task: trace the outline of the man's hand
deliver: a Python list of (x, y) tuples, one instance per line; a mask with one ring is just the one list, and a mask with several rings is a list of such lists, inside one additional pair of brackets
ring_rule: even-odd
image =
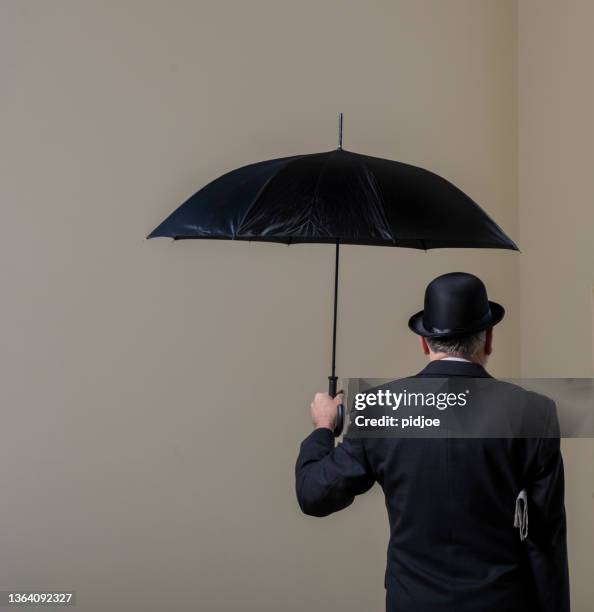
[(327, 393), (321, 392), (317, 392), (311, 405), (311, 417), (314, 428), (327, 428), (333, 431), (336, 423), (337, 411), (337, 406), (343, 402), (343, 392), (341, 391), (333, 398)]

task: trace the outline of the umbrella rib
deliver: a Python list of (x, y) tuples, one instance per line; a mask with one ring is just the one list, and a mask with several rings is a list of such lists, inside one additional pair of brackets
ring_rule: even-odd
[(330, 160), (330, 155), (335, 155), (337, 151), (332, 151), (326, 160), (321, 168), (317, 178), (315, 187), (311, 202), (308, 208), (306, 215), (306, 224), (311, 226), (315, 225), (311, 221), (312, 211), (314, 208), (318, 201), (318, 196), (321, 179), (325, 172), (328, 164)]
[(260, 188), (246, 209), (241, 219), (237, 225), (237, 229), (233, 235), (233, 239), (234, 239), (241, 234), (241, 229), (252, 210), (268, 186), (274, 178), (276, 178), (280, 171), (283, 170), (293, 162), (307, 156), (305, 155), (298, 156), (289, 158), (285, 164), (276, 169), (274, 173), (269, 176)]
[(383, 196), (381, 192), (381, 189), (372, 171), (368, 167), (362, 159), (360, 164), (364, 171), (364, 176), (369, 177), (373, 177), (373, 181), (367, 181), (369, 185), (372, 189), (376, 197), (375, 200), (379, 202), (378, 211), (382, 219), (385, 228), (387, 229), (393, 243), (396, 244), (397, 240), (389, 223), (385, 210), (385, 205)]

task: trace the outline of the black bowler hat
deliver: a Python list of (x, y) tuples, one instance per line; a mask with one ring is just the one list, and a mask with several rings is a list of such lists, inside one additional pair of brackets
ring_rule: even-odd
[(409, 328), (417, 334), (429, 338), (446, 338), (475, 333), (491, 327), (501, 321), (505, 312), (504, 308), (499, 304), (488, 300), (485, 285), (479, 278), (471, 274), (459, 272), (454, 272), (437, 277), (426, 287), (424, 302), (424, 310), (417, 313), (409, 319)]

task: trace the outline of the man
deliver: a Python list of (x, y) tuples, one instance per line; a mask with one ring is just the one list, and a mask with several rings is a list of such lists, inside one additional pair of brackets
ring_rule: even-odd
[[(315, 430), (302, 442), (296, 466), (296, 490), (300, 506), (304, 513), (322, 517), (349, 506), (357, 495), (364, 493), (377, 481), (384, 491), (390, 524), (390, 538), (385, 579), (387, 611), (406, 612), (569, 612), (569, 599), (563, 469), (555, 403), (538, 395), (537, 411), (546, 425), (542, 437), (426, 438), (347, 438), (335, 448), (333, 433), (337, 405), (342, 401), (342, 394), (333, 399), (326, 393), (317, 393), (310, 409)], [(488, 300), (485, 286), (479, 278), (462, 272), (439, 276), (427, 286), (423, 311), (410, 318), (409, 327), (420, 336), (420, 345), (430, 362), (416, 377), (484, 379), (491, 378), (484, 367), (493, 349), (493, 327), (505, 316), (503, 306)], [(491, 379), (496, 387), (508, 384)], [(495, 408), (492, 413), (508, 409), (504, 406)]]

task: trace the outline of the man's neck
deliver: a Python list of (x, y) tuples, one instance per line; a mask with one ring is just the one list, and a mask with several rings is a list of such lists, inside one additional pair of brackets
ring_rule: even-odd
[(472, 363), (485, 367), (484, 361), (478, 357), (474, 358), (469, 358), (458, 355), (454, 355), (446, 353), (430, 353), (429, 357), (429, 361), (438, 361), (442, 360), (447, 361), (456, 361)]

